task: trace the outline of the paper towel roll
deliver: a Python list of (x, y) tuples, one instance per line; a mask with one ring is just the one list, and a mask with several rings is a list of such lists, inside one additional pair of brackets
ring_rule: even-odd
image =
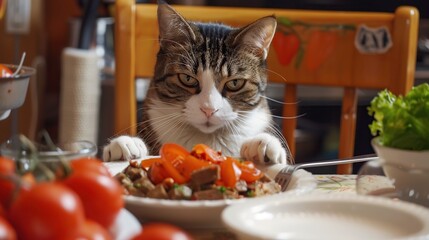
[(62, 54), (61, 92), (60, 101), (59, 142), (66, 142), (82, 140), (87, 140), (97, 144), (98, 128), (99, 101), (100, 95), (100, 81), (98, 64), (98, 57), (95, 50), (84, 50), (72, 48), (65, 48)]

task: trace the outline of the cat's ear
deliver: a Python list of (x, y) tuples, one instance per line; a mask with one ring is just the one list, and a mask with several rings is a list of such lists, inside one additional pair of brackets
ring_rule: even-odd
[(243, 44), (257, 50), (261, 54), (264, 60), (266, 59), (270, 45), (275, 33), (277, 24), (276, 18), (273, 16), (268, 16), (260, 19), (240, 29), (234, 38), (233, 44), (238, 44), (243, 45)]
[(169, 5), (163, 0), (158, 0), (158, 8), (157, 12), (159, 28), (159, 32), (160, 42), (161, 46), (165, 44), (172, 44), (172, 41), (176, 42), (183, 40), (190, 41), (188, 40), (194, 41), (196, 40), (196, 36), (192, 28), (188, 22), (178, 13)]

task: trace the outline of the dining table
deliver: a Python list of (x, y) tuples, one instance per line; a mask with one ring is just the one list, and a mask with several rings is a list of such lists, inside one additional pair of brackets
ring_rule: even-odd
[[(354, 174), (349, 175), (329, 174), (313, 174), (317, 184), (315, 188), (310, 192), (313, 194), (349, 194), (354, 195), (358, 194), (356, 188), (356, 182), (358, 175)], [(224, 228), (217, 228), (215, 229), (184, 229), (196, 240), (237, 240), (238, 238), (231, 232)], [(385, 179), (378, 176), (364, 176), (367, 178), (360, 182), (363, 184), (359, 187), (365, 191), (370, 191), (370, 190), (383, 188), (387, 185)]]
[[(164, 220), (176, 224), (191, 236), (195, 240), (237, 240), (246, 239), (237, 235), (237, 229), (231, 230), (231, 218), (240, 221), (247, 221), (239, 213), (248, 213), (247, 209), (249, 209), (254, 206), (255, 201), (264, 205), (270, 202), (274, 204), (279, 203), (285, 204), (302, 200), (302, 197), (309, 197), (312, 202), (315, 198), (327, 200), (335, 198), (343, 203), (358, 202), (358, 208), (365, 212), (367, 205), (361, 201), (366, 200), (376, 201), (380, 203), (384, 211), (389, 211), (385, 206), (390, 202), (395, 202), (399, 204), (404, 201), (386, 201), (386, 193), (391, 193), (395, 192), (395, 188), (394, 181), (383, 175), (371, 174), (327, 174), (313, 173), (303, 169), (299, 169), (294, 172), (284, 193), (272, 196), (274, 201), (267, 201), (261, 197), (261, 202), (257, 199), (250, 201), (237, 202), (220, 211), (209, 208), (206, 211), (202, 206), (193, 208), (188, 208), (189, 205), (173, 204), (171, 202), (141, 201), (132, 196), (127, 199), (127, 209), (141, 222)], [(105, 163), (113, 175), (122, 170), (127, 163), (117, 162)], [(229, 214), (227, 219), (224, 214), (229, 209), (237, 209), (236, 206), (239, 206), (241, 210), (234, 215)], [(355, 215), (354, 210), (344, 209), (345, 204), (334, 208), (346, 210), (347, 214)], [(201, 215), (224, 219), (220, 225), (217, 220), (209, 220)], [(364, 197), (367, 195), (378, 195), (380, 196), (370, 198)], [(374, 212), (377, 207), (372, 203), (368, 205), (372, 207)], [(408, 207), (417, 207), (421, 207), (414, 204), (408, 204)], [(370, 212), (364, 214), (366, 218), (374, 213)], [(196, 225), (192, 221), (199, 221)], [(173, 217), (170, 213), (175, 212)], [(269, 170), (267, 174), (271, 177)], [(400, 207), (396, 206), (396, 211)], [(388, 197), (394, 197), (392, 194)], [(211, 204), (206, 206), (215, 206)], [(251, 219), (250, 222), (256, 222)], [(429, 221), (425, 216), (424, 219)]]

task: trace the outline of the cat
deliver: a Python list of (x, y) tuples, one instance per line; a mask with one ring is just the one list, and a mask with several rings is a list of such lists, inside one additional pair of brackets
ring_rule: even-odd
[(238, 156), (261, 163), (288, 163), (287, 144), (279, 131), (275, 129), (265, 94), (267, 82), (266, 60), (270, 44), (275, 33), (277, 22), (274, 16), (263, 17), (241, 28), (233, 28), (222, 24), (194, 22), (188, 21), (165, 2), (159, 2), (158, 7), (159, 39), (160, 46), (155, 67), (155, 71), (143, 107), (142, 128), (139, 132), (140, 137), (122, 136), (113, 139), (103, 148), (103, 161), (126, 160), (143, 157), (147, 155), (158, 155), (161, 145), (165, 143), (177, 143), (190, 150), (195, 144), (203, 143), (227, 156)]

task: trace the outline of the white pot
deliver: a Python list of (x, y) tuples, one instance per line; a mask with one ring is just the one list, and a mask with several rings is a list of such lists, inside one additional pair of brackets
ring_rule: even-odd
[(413, 151), (387, 147), (380, 144), (379, 138), (374, 138), (372, 141), (372, 145), (376, 153), (380, 159), (380, 164), (386, 176), (391, 179), (400, 199), (417, 203), (429, 207), (429, 151)]

